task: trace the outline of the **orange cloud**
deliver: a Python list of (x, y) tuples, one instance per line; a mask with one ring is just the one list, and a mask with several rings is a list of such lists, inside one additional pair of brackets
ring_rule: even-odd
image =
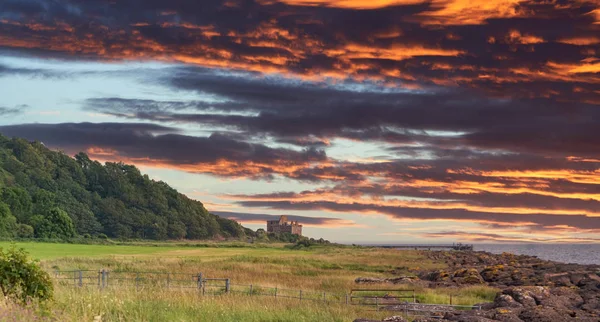
[[(302, 6), (321, 6), (342, 8), (355, 9), (375, 9), (400, 5), (411, 5), (423, 3), (423, 0), (282, 0), (278, 1), (291, 5)], [(271, 4), (277, 2), (273, 0), (258, 0), (264, 4)]]
[[(514, 17), (520, 15), (517, 6), (526, 0), (278, 0), (289, 5), (304, 6), (321, 6), (363, 10), (374, 9), (396, 6), (401, 6), (423, 4), (431, 4), (430, 9), (424, 13), (420, 14), (420, 22), (425, 25), (441, 24), (442, 25), (457, 25), (480, 24), (484, 23), (486, 19)], [(264, 4), (271, 4), (278, 1), (270, 0), (260, 0)]]
[(470, 169), (455, 171), (450, 169), (448, 173), (461, 173), (470, 174), (487, 177), (494, 177), (515, 178), (519, 179), (528, 178), (553, 179), (554, 180), (560, 179), (570, 181), (575, 183), (596, 184), (600, 184), (600, 169), (592, 171), (558, 170), (547, 170), (525, 171), (478, 171)]
[(580, 46), (586, 46), (600, 44), (600, 38), (596, 37), (574, 37), (570, 38), (566, 38), (560, 39), (556, 42), (562, 43)]
[(454, 210), (464, 210), (473, 212), (492, 213), (518, 214), (525, 215), (536, 214), (559, 215), (569, 216), (570, 215), (585, 215), (591, 217), (600, 217), (600, 212), (578, 209), (560, 209), (538, 208), (506, 207), (501, 207), (481, 206), (460, 201), (449, 201), (437, 200), (439, 201), (410, 200), (391, 198), (380, 196), (376, 197), (355, 195), (351, 196), (345, 196), (335, 191), (316, 190), (314, 191), (307, 191), (300, 194), (291, 195), (285, 194), (281, 195), (253, 196), (222, 196), (222, 198), (236, 200), (284, 201), (301, 202), (320, 202), (324, 200), (342, 205), (356, 205), (380, 207), (395, 207), (421, 209)]
[(545, 42), (543, 38), (531, 35), (523, 34), (517, 30), (511, 30), (508, 35), (506, 40), (510, 43), (525, 44), (536, 44)]

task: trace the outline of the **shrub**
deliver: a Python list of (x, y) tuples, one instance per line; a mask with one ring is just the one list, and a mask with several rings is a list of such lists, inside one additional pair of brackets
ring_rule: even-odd
[(13, 246), (6, 251), (0, 248), (0, 289), (5, 297), (11, 298), (20, 303), (24, 304), (30, 299), (47, 300), (51, 299), (53, 295), (53, 286), (48, 273), (42, 270), (37, 261), (33, 261), (28, 258), (28, 254), (22, 249), (18, 249)]
[(33, 238), (34, 236), (34, 231), (33, 227), (30, 226), (25, 224), (19, 224), (17, 228), (17, 236), (20, 238)]
[(108, 240), (108, 236), (106, 234), (102, 233), (101, 233), (97, 235), (97, 238), (106, 240), (107, 238)]
[(65, 211), (55, 207), (45, 211), (43, 215), (37, 215), (32, 217), (31, 221), (35, 231), (35, 236), (38, 238), (55, 238), (62, 239), (75, 237), (76, 233), (72, 220)]

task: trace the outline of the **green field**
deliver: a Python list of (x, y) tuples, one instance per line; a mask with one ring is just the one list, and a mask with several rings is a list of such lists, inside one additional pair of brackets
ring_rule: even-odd
[[(419, 270), (441, 268), (446, 265), (428, 260), (419, 252), (349, 247), (318, 247), (307, 250), (291, 250), (279, 245), (250, 245), (241, 248), (239, 244), (170, 244), (166, 243), (150, 245), (87, 245), (32, 243), (15, 244), (29, 251), (34, 258), (40, 259), (43, 267), (50, 272), (57, 270), (90, 270), (94, 272), (103, 269), (123, 273), (147, 272), (180, 273), (191, 276), (200, 273), (206, 278), (229, 278), (234, 285), (253, 285), (268, 288), (276, 288), (318, 293), (323, 292), (343, 294), (358, 286), (353, 281), (358, 277), (388, 277), (394, 275), (410, 275)], [(45, 314), (60, 321), (91, 321), (100, 315), (103, 321), (349, 321), (359, 317), (379, 318), (390, 315), (366, 307), (304, 302), (297, 300), (259, 296), (253, 297), (237, 294), (218, 296), (203, 296), (196, 292), (150, 288), (114, 287), (102, 290), (95, 286), (77, 287), (56, 283), (56, 299), (48, 307)], [(443, 303), (452, 295), (455, 303), (468, 305), (492, 300), (496, 290), (486, 287), (472, 287), (461, 289), (416, 289), (417, 297), (421, 302)], [(28, 320), (27, 314), (13, 307), (9, 311), (17, 316), (16, 320)], [(0, 243), (0, 247), (8, 247), (11, 243)]]
[(165, 246), (152, 247), (142, 246), (118, 245), (91, 245), (69, 244), (40, 243), (32, 242), (20, 242), (16, 243), (4, 242), (0, 242), (0, 248), (7, 248), (15, 244), (18, 248), (23, 248), (29, 252), (32, 258), (43, 260), (70, 257), (92, 257), (118, 255), (147, 255), (172, 251), (176, 249), (175, 247)]

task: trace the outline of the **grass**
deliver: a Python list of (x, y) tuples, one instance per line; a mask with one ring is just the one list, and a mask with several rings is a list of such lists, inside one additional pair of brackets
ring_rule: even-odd
[(7, 248), (14, 245), (19, 248), (23, 248), (29, 252), (32, 258), (43, 260), (70, 257), (94, 257), (114, 255), (148, 255), (163, 252), (167, 252), (174, 247), (163, 246), (157, 247), (109, 245), (89, 245), (67, 244), (42, 243), (32, 242), (19, 242), (15, 243), (7, 242), (0, 242), (0, 248)]
[[(107, 269), (113, 272), (129, 272), (144, 271), (182, 273), (190, 276), (202, 273), (205, 278), (230, 278), (233, 285), (250, 285), (291, 290), (304, 290), (306, 294), (323, 292), (343, 294), (358, 286), (353, 281), (358, 277), (390, 277), (392, 271), (404, 275), (412, 275), (416, 270), (445, 268), (445, 264), (429, 261), (419, 251), (346, 247), (318, 247), (300, 251), (287, 249), (280, 245), (253, 245), (247, 248), (239, 244), (194, 244), (160, 243), (147, 246), (143, 244), (123, 245), (92, 245), (25, 243), (16, 243), (18, 247), (24, 248), (48, 270), (94, 270)], [(369, 308), (337, 304), (325, 305), (320, 303), (268, 297), (236, 295), (216, 296), (199, 296), (197, 292), (149, 290), (143, 291), (127, 288), (111, 288), (101, 291), (94, 287), (79, 288), (71, 286), (57, 285), (56, 298), (49, 309), (54, 319), (64, 321), (93, 321), (95, 316), (102, 316), (103, 321), (344, 321), (350, 321), (358, 317), (380, 318), (391, 314), (376, 312)], [(452, 294), (454, 304), (470, 305), (492, 300), (496, 289), (482, 286), (456, 289), (416, 289), (417, 299), (424, 303), (448, 303)], [(9, 243), (0, 242), (0, 247), (8, 247)]]

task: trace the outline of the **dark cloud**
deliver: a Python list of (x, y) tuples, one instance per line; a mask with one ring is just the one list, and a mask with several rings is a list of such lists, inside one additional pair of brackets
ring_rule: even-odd
[(12, 108), (9, 108), (0, 106), (0, 116), (6, 117), (18, 115), (23, 113), (25, 109), (26, 110), (30, 107), (26, 105), (20, 105)]
[[(348, 220), (337, 218), (317, 217), (313, 217), (290, 215), (286, 215), (289, 221), (297, 221), (301, 224), (305, 225), (320, 226), (339, 226), (348, 225)], [(217, 211), (215, 214), (226, 218), (242, 222), (258, 222), (263, 223), (267, 221), (274, 220), (278, 220), (280, 216), (275, 215), (248, 213), (231, 212)]]
[(455, 220), (476, 222), (486, 222), (519, 225), (523, 223), (532, 223), (531, 229), (558, 226), (567, 226), (581, 229), (600, 230), (600, 220), (596, 217), (590, 217), (582, 214), (578, 215), (518, 214), (494, 212), (469, 211), (465, 209), (446, 209), (414, 208), (379, 205), (375, 202), (371, 204), (349, 203), (340, 203), (324, 201), (305, 202), (293, 201), (250, 201), (240, 201), (239, 204), (246, 207), (258, 207), (288, 211), (293, 210), (297, 211), (318, 210), (331, 211), (341, 213), (377, 213), (387, 215), (393, 218), (400, 219), (435, 220)]
[(322, 162), (327, 160), (325, 153), (314, 149), (307, 149), (300, 151), (272, 148), (264, 145), (238, 141), (228, 136), (215, 133), (208, 137), (195, 137), (178, 134), (176, 129), (152, 124), (126, 123), (66, 123), (62, 124), (29, 124), (0, 126), (0, 133), (9, 136), (15, 136), (31, 140), (41, 141), (46, 145), (73, 153), (80, 151), (88, 151), (92, 154), (96, 153), (100, 157), (111, 160), (119, 160), (163, 166), (179, 167), (188, 172), (211, 173), (226, 176), (266, 177), (276, 173), (285, 173), (286, 169), (298, 166), (305, 166), (313, 162)]
[(264, 73), (278, 72), (307, 79), (322, 77), (371, 79), (412, 86), (447, 85), (466, 87), (503, 97), (547, 97), (599, 103), (600, 98), (594, 86), (598, 81), (598, 67), (594, 60), (600, 47), (598, 39), (597, 1), (571, 0), (556, 2), (523, 1), (518, 3), (497, 2), (486, 6), (465, 7), (461, 2), (449, 1), (440, 6), (425, 0), (412, 5), (382, 6), (366, 9), (355, 6), (298, 6), (289, 1), (258, 1), (250, 0), (228, 1), (207, 0), (202, 2), (154, 0), (146, 1), (125, 0), (116, 2), (67, 0), (49, 1), (4, 1), (1, 5), (0, 46), (44, 56), (58, 54), (66, 58), (110, 60), (119, 59), (160, 59), (212, 67), (222, 67)]
[[(250, 74), (220, 73), (204, 69), (179, 69), (176, 76), (168, 79), (175, 88), (190, 90), (219, 99), (215, 101), (172, 102), (114, 98), (92, 98), (86, 104), (88, 109), (123, 117), (159, 122), (181, 122), (227, 128), (253, 135), (269, 135), (281, 142), (307, 146), (324, 146), (331, 138), (344, 138), (359, 141), (376, 141), (407, 145), (421, 144), (420, 148), (401, 146), (398, 151), (404, 153), (452, 153), (470, 147), (485, 149), (499, 149), (515, 152), (538, 152), (544, 155), (597, 157), (600, 132), (594, 121), (600, 117), (600, 110), (592, 104), (554, 101), (550, 99), (497, 98), (481, 96), (475, 92), (457, 89), (448, 90), (436, 87), (417, 92), (386, 89), (376, 84), (348, 82), (340, 84), (297, 82), (274, 77), (257, 77)], [(435, 131), (451, 132), (438, 136)]]

